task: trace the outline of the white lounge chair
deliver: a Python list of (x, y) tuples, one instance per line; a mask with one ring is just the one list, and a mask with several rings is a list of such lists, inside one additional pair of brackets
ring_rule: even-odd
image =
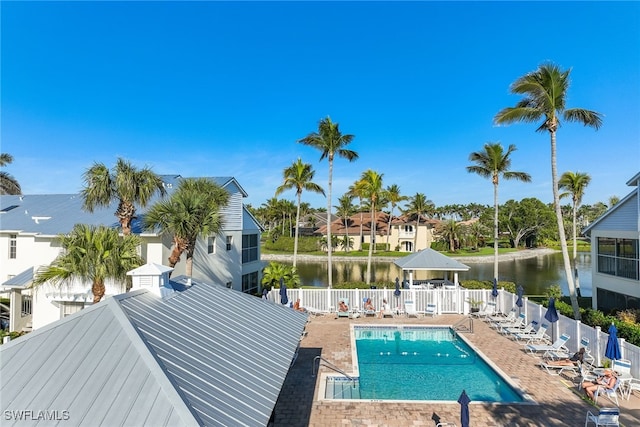
[(547, 334), (548, 325), (543, 323), (534, 333), (524, 334), (518, 333), (514, 335), (515, 340), (520, 342), (525, 345), (542, 344), (550, 344), (550, 340)]
[(501, 315), (489, 316), (485, 318), (485, 321), (491, 323), (490, 327), (495, 327), (495, 323), (513, 322), (516, 318), (516, 311), (515, 309), (511, 309), (507, 315)]
[(494, 302), (488, 302), (483, 309), (477, 312), (473, 313), (471, 313), (472, 317), (481, 318), (483, 319), (489, 316), (491, 316), (495, 314), (496, 307), (496, 303)]
[[(589, 345), (590, 341), (587, 337), (583, 337), (580, 342), (579, 348), (577, 349), (584, 348), (585, 352), (583, 356), (583, 361), (591, 364), (594, 359), (592, 355), (590, 354), (589, 349)], [(569, 352), (561, 351), (555, 351), (553, 352), (549, 352), (548, 357), (552, 359), (563, 359), (570, 358), (573, 354)]]
[(566, 372), (571, 372), (579, 374), (581, 367), (577, 363), (572, 365), (566, 364), (558, 364), (558, 361), (554, 360), (547, 360), (543, 359), (539, 364), (539, 366), (547, 371), (551, 375), (559, 376)]
[(415, 302), (411, 300), (406, 300), (404, 304), (405, 308), (405, 315), (408, 317), (421, 317), (423, 313), (418, 312), (415, 307)]
[(600, 408), (599, 413), (595, 414), (589, 411), (587, 412), (585, 422), (585, 427), (590, 423), (592, 423), (596, 426), (619, 426), (619, 408)]
[(532, 355), (540, 355), (541, 352), (543, 357), (547, 357), (548, 353), (562, 350), (569, 352), (565, 345), (570, 338), (570, 336), (566, 334), (562, 334), (554, 343), (550, 345), (538, 344), (530, 344), (525, 346), (525, 350)]
[(498, 322), (494, 323), (497, 330), (501, 333), (503, 333), (503, 330), (507, 328), (524, 328), (526, 320), (526, 316), (525, 313), (521, 313), (518, 317), (511, 321), (503, 322)]
[(437, 316), (437, 308), (436, 304), (428, 303), (425, 311), (425, 315), (429, 315), (433, 317)]
[(536, 332), (536, 327), (538, 326), (538, 322), (534, 320), (530, 322), (523, 328), (508, 327), (503, 329), (501, 332), (506, 335), (525, 334), (531, 334)]

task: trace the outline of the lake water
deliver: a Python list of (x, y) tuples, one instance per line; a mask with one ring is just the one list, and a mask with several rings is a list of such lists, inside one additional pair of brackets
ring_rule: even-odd
[[(565, 276), (562, 256), (560, 252), (548, 255), (542, 255), (531, 258), (511, 260), (499, 262), (499, 280), (510, 281), (523, 286), (525, 294), (534, 295), (544, 294), (545, 290), (553, 285), (560, 285), (564, 295), (568, 295), (568, 288)], [(327, 287), (327, 262), (311, 262), (298, 260), (297, 264), (300, 277), (304, 286)], [(333, 268), (333, 282), (365, 281), (367, 260), (347, 262), (332, 260)], [(402, 270), (392, 262), (372, 262), (372, 281), (379, 282), (388, 281), (392, 287), (396, 277), (402, 278)], [(592, 287), (591, 262), (591, 252), (578, 253), (578, 271), (582, 296), (591, 296)], [(467, 263), (471, 270), (459, 274), (460, 280), (493, 280), (493, 262), (490, 256), (487, 262), (479, 263)], [(444, 273), (419, 271), (414, 275), (414, 279), (430, 279), (437, 278)], [(458, 259), (464, 264), (464, 258)]]

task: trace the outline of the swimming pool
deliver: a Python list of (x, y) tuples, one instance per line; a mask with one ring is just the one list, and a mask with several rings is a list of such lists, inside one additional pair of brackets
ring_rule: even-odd
[(328, 380), (327, 389), (331, 389), (332, 397), (325, 394), (325, 398), (338, 398), (376, 400), (442, 401), (456, 401), (464, 388), (472, 401), (511, 403), (521, 403), (527, 400), (521, 391), (468, 342), (449, 327), (416, 326), (412, 325), (376, 326), (352, 325), (352, 342), (355, 382), (334, 376)]

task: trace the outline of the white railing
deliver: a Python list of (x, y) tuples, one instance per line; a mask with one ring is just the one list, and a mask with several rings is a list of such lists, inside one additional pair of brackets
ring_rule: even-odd
[[(459, 314), (468, 314), (470, 310), (469, 300), (479, 300), (484, 302), (495, 301), (499, 311), (504, 313), (514, 308), (525, 314), (527, 323), (534, 320), (540, 323), (550, 323), (544, 319), (546, 308), (529, 300), (524, 296), (522, 309), (516, 306), (517, 295), (501, 289), (497, 298), (492, 298), (490, 290), (471, 290), (458, 287), (451, 289), (440, 288), (430, 289), (402, 289), (398, 298), (394, 294), (394, 288), (376, 289), (287, 289), (287, 296), (290, 304), (300, 297), (302, 307), (308, 307), (324, 313), (335, 313), (339, 299), (348, 299), (351, 310), (360, 311), (363, 307), (363, 298), (370, 298), (374, 306), (379, 310), (385, 299), (391, 308), (403, 312), (405, 311), (405, 301), (413, 301), (418, 312), (426, 310), (427, 304), (436, 304), (438, 314), (448, 313)], [(572, 353), (579, 349), (581, 338), (589, 339), (589, 349), (595, 360), (595, 364), (599, 366), (603, 363), (608, 334), (598, 327), (594, 328), (560, 314), (559, 321), (550, 326), (548, 333), (555, 339), (564, 333), (570, 336), (567, 346)], [(640, 378), (640, 348), (619, 338), (623, 358), (631, 361), (631, 373), (636, 378)], [(268, 294), (269, 301), (280, 303), (279, 289), (275, 288)]]

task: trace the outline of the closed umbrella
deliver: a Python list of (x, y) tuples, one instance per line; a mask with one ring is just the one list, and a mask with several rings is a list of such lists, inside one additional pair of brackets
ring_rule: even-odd
[(622, 358), (621, 353), (619, 342), (617, 336), (617, 329), (613, 323), (612, 323), (608, 330), (609, 334), (609, 338), (608, 338), (605, 352), (605, 356), (611, 360), (617, 360)]
[(470, 399), (467, 394), (464, 389), (457, 402), (461, 405), (461, 427), (469, 427), (469, 419), (470, 417), (468, 404), (470, 403)]
[(400, 288), (399, 278), (396, 277), (395, 282), (395, 287), (394, 296), (399, 297), (401, 293)]
[(267, 298), (268, 300), (268, 290), (265, 288), (264, 287), (262, 294), (262, 298), (266, 300)]
[(491, 292), (492, 297), (496, 298), (498, 295), (498, 289), (497, 278), (494, 278), (493, 281), (492, 294)]
[(558, 321), (559, 317), (555, 306), (555, 299), (552, 297), (550, 297), (547, 311), (545, 314), (544, 318), (550, 322), (551, 323), (552, 333), (552, 342), (555, 338), (554, 337), (554, 323)]
[(521, 314), (521, 309), (523, 306), (523, 298), (522, 300), (524, 290), (522, 286), (520, 284), (517, 289), (517, 299), (515, 304), (519, 307), (519, 314)]
[(280, 281), (280, 290), (281, 304), (285, 305), (288, 303), (288, 299), (286, 291), (287, 289), (283, 278), (281, 278)]

